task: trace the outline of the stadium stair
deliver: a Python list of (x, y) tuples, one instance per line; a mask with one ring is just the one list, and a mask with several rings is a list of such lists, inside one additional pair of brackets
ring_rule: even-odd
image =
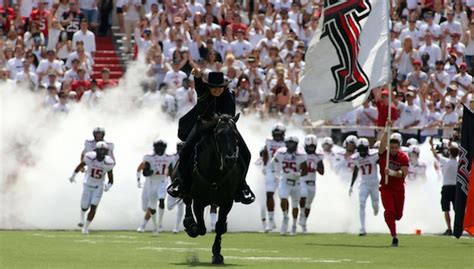
[(96, 53), (94, 57), (94, 62), (92, 78), (99, 79), (101, 78), (101, 70), (106, 66), (110, 71), (110, 79), (118, 80), (122, 77), (124, 72), (123, 63), (117, 53), (116, 47), (113, 40), (112, 36), (96, 36)]

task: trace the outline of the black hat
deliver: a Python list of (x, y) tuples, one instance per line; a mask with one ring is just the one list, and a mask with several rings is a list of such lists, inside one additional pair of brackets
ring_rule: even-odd
[(221, 72), (210, 72), (208, 75), (208, 80), (206, 84), (210, 87), (225, 87), (228, 85), (228, 81), (226, 81), (226, 80), (223, 73)]

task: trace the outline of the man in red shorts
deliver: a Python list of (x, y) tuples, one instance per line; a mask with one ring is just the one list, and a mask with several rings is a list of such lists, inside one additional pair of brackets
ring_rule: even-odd
[[(381, 179), (380, 188), (382, 203), (385, 209), (384, 213), (384, 217), (392, 237), (392, 247), (398, 247), (398, 240), (396, 230), (396, 225), (395, 221), (399, 220), (403, 217), (404, 197), (405, 191), (404, 186), (405, 178), (408, 174), (409, 160), (408, 156), (400, 150), (400, 140), (391, 137), (389, 141), (387, 141), (387, 130), (385, 130), (380, 140), (379, 153), (379, 159)], [(386, 166), (387, 143), (389, 143), (389, 164), (387, 169)], [(388, 181), (385, 185), (385, 176), (388, 175)], [(386, 126), (391, 126), (391, 122), (388, 120)]]

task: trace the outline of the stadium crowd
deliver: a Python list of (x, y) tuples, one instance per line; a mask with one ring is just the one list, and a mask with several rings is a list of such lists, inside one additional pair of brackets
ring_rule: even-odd
[[(54, 107), (54, 111), (69, 111), (68, 102), (85, 102), (94, 106), (104, 89), (116, 86), (118, 82), (109, 79), (109, 69), (103, 68), (100, 79), (91, 79), (96, 49), (95, 35), (109, 35), (110, 24), (115, 10), (120, 31), (124, 33), (124, 52), (134, 53), (136, 59), (147, 65), (147, 81), (144, 85), (143, 105), (161, 105), (163, 110), (175, 117), (183, 116), (196, 102), (191, 69), (196, 65), (208, 71), (222, 71), (230, 81), (229, 87), (235, 91), (236, 104), (246, 113), (257, 113), (263, 118), (277, 118), (301, 127), (310, 124), (299, 86), (299, 80), (305, 65), (305, 51), (317, 28), (322, 9), (322, 1), (263, 0), (259, 1), (149, 0), (108, 1), (86, 0), (44, 0), (12, 1), (2, 0), (0, 11), (0, 82), (5, 83), (19, 83), (44, 96), (43, 101), (46, 107)], [(472, 80), (474, 49), (474, 24), (471, 20), (473, 1), (400, 0), (392, 1), (390, 42), (393, 71), (392, 94), (394, 102), (393, 117), (405, 140), (414, 136), (422, 141), (428, 136), (451, 137), (454, 126), (458, 123), (462, 103), (469, 105), (473, 93)], [(360, 107), (326, 123), (330, 125), (363, 126), (383, 126), (388, 113), (387, 97), (390, 92), (386, 88), (373, 90), (369, 99)], [(332, 131), (338, 143), (351, 134), (368, 137), (372, 144), (376, 135), (373, 129), (358, 129), (342, 128), (340, 139), (337, 130)]]

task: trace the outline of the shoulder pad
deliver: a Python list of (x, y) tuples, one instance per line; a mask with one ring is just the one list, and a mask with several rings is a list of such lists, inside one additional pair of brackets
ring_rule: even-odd
[(360, 154), (357, 152), (353, 154), (350, 156), (350, 159), (354, 160), (360, 157)]
[(378, 150), (376, 149), (369, 149), (369, 154), (370, 156), (374, 155), (378, 155)]
[(277, 151), (276, 153), (286, 153), (287, 152), (287, 148), (285, 147), (280, 147)]
[(97, 153), (94, 151), (89, 151), (91, 152), (87, 152), (84, 156), (84, 159), (94, 160), (96, 157)]
[(115, 163), (113, 159), (108, 155), (106, 155), (104, 161), (105, 164), (108, 165), (114, 165)]
[(108, 147), (109, 147), (109, 150), (112, 151), (114, 150), (114, 143), (110, 142), (106, 142)]

